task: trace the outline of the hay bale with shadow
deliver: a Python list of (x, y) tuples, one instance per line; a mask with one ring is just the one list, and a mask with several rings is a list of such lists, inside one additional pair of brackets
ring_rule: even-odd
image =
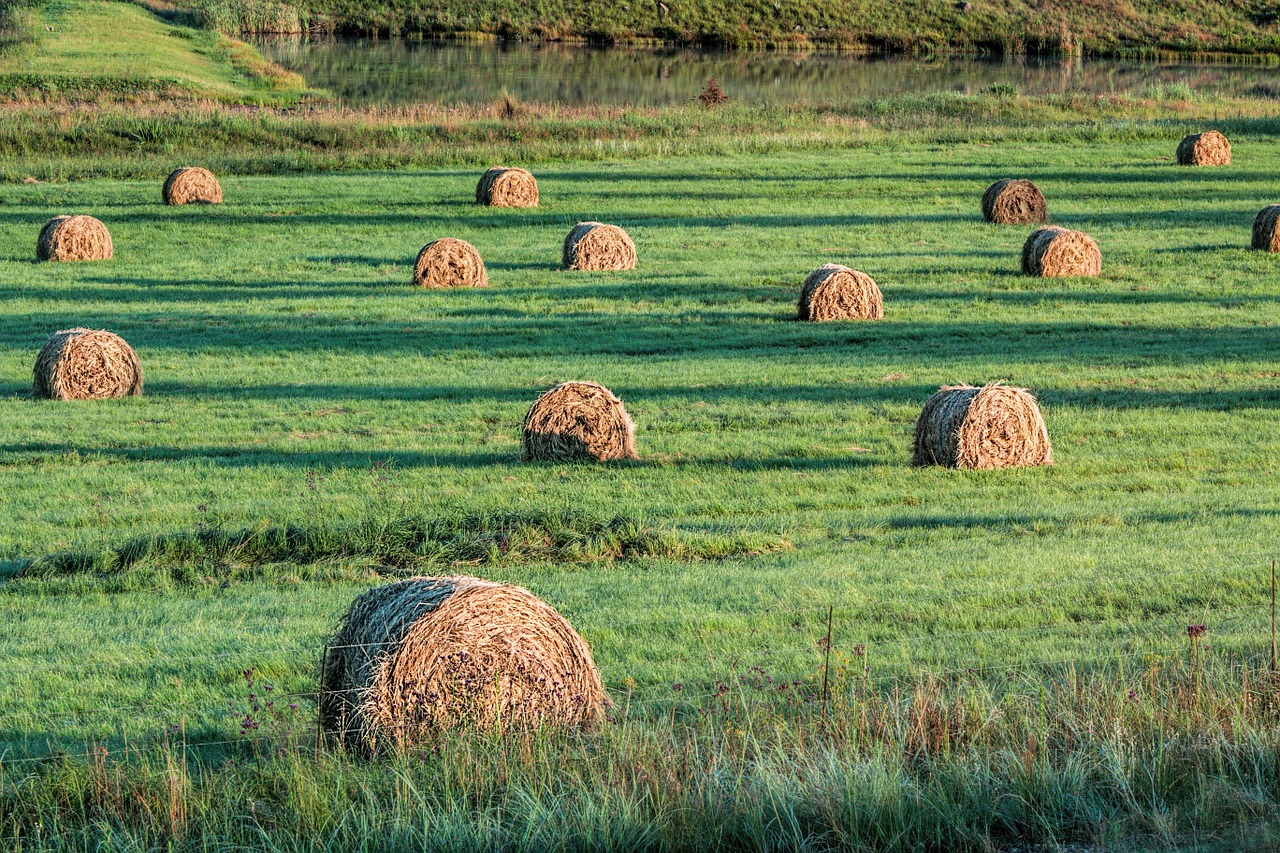
[(530, 408), (524, 421), (522, 432), (523, 460), (528, 461), (603, 461), (638, 458), (634, 440), (635, 427), (621, 400), (603, 386), (593, 382), (571, 381), (557, 386), (543, 394)]
[(626, 231), (619, 227), (592, 221), (579, 223), (566, 236), (563, 247), (563, 264), (566, 269), (588, 271), (627, 270), (635, 268), (637, 261), (636, 247)]
[(163, 202), (168, 205), (180, 205), (193, 203), (206, 204), (221, 204), (223, 200), (222, 190), (214, 175), (209, 171), (200, 167), (184, 167), (176, 170), (170, 174), (164, 183), (162, 190)]
[(1022, 274), (1033, 276), (1044, 277), (1096, 276), (1100, 274), (1101, 266), (1100, 250), (1094, 240), (1087, 234), (1054, 226), (1050, 226), (1034, 230), (1024, 245), (1021, 258)]
[(113, 244), (109, 231), (103, 223), (94, 217), (83, 215), (68, 216), (62, 215), (49, 220), (42, 229), (37, 239), (37, 258), (42, 261), (67, 262), (106, 260), (113, 256)]
[(476, 204), (494, 207), (531, 208), (539, 205), (539, 194), (537, 182), (531, 173), (524, 169), (503, 167), (492, 167), (480, 179), (476, 188)]
[(1252, 234), (1252, 248), (1274, 253), (1280, 253), (1280, 204), (1267, 206), (1257, 214), (1253, 223)]
[(998, 224), (1009, 224), (1022, 225), (1044, 223), (1048, 214), (1043, 194), (1032, 181), (1023, 179), (1002, 179), (991, 184), (983, 194), (982, 203), (983, 215), (986, 221)]
[(484, 287), (488, 285), (487, 271), (479, 252), (468, 242), (454, 238), (441, 238), (423, 247), (415, 262), (413, 280), (415, 285), (430, 288), (473, 287)]
[(1215, 129), (1187, 136), (1179, 144), (1176, 152), (1178, 165), (1203, 166), (1223, 166), (1231, 164), (1231, 146), (1226, 137)]
[(77, 328), (57, 332), (48, 339), (38, 354), (33, 371), (33, 395), (42, 398), (66, 400), (77, 399), (102, 399), (143, 395), (143, 380), (141, 366), (136, 352), (119, 336), (108, 331)]
[(333, 739), (355, 742), (362, 750), (375, 751), (381, 747), (402, 748), (435, 731), (460, 727), (504, 731), (545, 727), (589, 726), (602, 720), (608, 700), (587, 644), (561, 615), (526, 589), (471, 577), (414, 577), (377, 587), (360, 595), (348, 609), (327, 648), (321, 675), (319, 710), (321, 726)]
[(964, 385), (943, 387), (927, 401), (916, 423), (912, 464), (916, 466), (938, 465), (955, 468), (980, 469), (1052, 465), (1052, 449), (1046, 426), (1034, 396), (1026, 389), (995, 384), (980, 388)]
[(873, 279), (865, 273), (838, 264), (827, 264), (809, 273), (801, 288), (798, 304), (798, 319), (805, 321), (822, 321), (856, 319), (881, 319), (883, 315), (883, 300), (882, 293)]

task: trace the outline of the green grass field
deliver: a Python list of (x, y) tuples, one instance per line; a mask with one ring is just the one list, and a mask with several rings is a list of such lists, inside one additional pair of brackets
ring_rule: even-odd
[[(725, 558), (550, 561), (538, 556), (449, 567), (527, 586), (561, 611), (587, 638), (615, 699), (663, 712), (677, 682), (695, 696), (758, 665), (772, 677), (816, 683), (828, 605), (834, 607), (834, 655), (847, 666), (864, 643), (873, 683), (972, 669), (998, 677), (1045, 671), (1113, 672), (1122, 696), (1130, 675), (1187, 654), (1186, 625), (1205, 622), (1214, 658), (1254, 658), (1267, 648), (1268, 563), (1280, 550), (1276, 433), (1280, 428), (1280, 259), (1247, 249), (1252, 216), (1275, 198), (1280, 140), (1242, 135), (1230, 168), (1177, 169), (1168, 141), (943, 145), (542, 165), (537, 171), (544, 205), (535, 211), (489, 210), (471, 205), (477, 169), (275, 177), (223, 176), (224, 206), (165, 209), (157, 180), (6, 186), (0, 206), (0, 611), (0, 752), (14, 758), (101, 742), (148, 744), (176, 725), (194, 742), (234, 739), (250, 667), (283, 692), (312, 690), (322, 642), (351, 598), (378, 576), (369, 559), (246, 567), (235, 555), (184, 572), (20, 574), (29, 561), (56, 552), (103, 553), (138, 535), (287, 524), (334, 527), (363, 519), (464, 512), (622, 516), (677, 537), (710, 536), (768, 546)], [(942, 384), (993, 381), (1029, 386), (1040, 396), (1058, 464), (1039, 470), (965, 472), (909, 467), (912, 425), (925, 399)], [(519, 463), (519, 426), (528, 404), (553, 383), (578, 378), (600, 381), (622, 396), (638, 425), (639, 463), (557, 466)], [(27, 398), (34, 355), (47, 334), (75, 325), (116, 330), (138, 349), (145, 370), (145, 398), (56, 404)], [(988, 226), (978, 215), (982, 188), (1006, 175), (1034, 178), (1048, 197), (1052, 221), (1094, 235), (1105, 258), (1100, 279), (1032, 280), (1017, 273), (1026, 228)], [(868, 271), (885, 293), (883, 322), (803, 324), (792, 321), (803, 275), (829, 261)], [(640, 268), (623, 274), (576, 274), (558, 270), (560, 243), (571, 224), (588, 217), (624, 225), (638, 244)], [(411, 263), (422, 244), (446, 234), (475, 243), (491, 271), (489, 289), (434, 293), (410, 287)], [(91, 212), (111, 228), (117, 255), (108, 263), (36, 264), (34, 238), (50, 215)], [(8, 799), (12, 826), (31, 830)]]

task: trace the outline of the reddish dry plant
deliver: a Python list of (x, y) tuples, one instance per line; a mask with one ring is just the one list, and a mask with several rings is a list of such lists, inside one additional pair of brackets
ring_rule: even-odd
[(705, 108), (714, 108), (729, 102), (730, 98), (719, 85), (715, 77), (708, 79), (703, 90), (697, 98)]

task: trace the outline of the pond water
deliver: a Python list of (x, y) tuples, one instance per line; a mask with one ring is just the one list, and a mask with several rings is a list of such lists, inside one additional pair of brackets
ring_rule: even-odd
[(1188, 86), (1198, 93), (1272, 98), (1280, 96), (1280, 76), (1274, 67), (1033, 58), (999, 61), (959, 58), (930, 59), (835, 53), (738, 52), (669, 48), (592, 47), (578, 45), (379, 39), (316, 39), (285, 37), (258, 40), (265, 57), (302, 74), (310, 85), (327, 89), (348, 105), (390, 105), (416, 103), (491, 104), (506, 93), (520, 101), (573, 105), (600, 104), (661, 105), (691, 101), (709, 78), (715, 78), (730, 97), (739, 102), (770, 104), (801, 102), (836, 105), (855, 99), (901, 93), (976, 92), (994, 85), (1012, 86), (1022, 93), (1142, 93), (1155, 87)]

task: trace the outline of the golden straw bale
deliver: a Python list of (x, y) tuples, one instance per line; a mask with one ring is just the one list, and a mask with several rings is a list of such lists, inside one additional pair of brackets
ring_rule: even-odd
[(965, 385), (943, 387), (927, 401), (916, 423), (912, 464), (917, 466), (938, 465), (957, 468), (978, 469), (1052, 465), (1052, 450), (1046, 426), (1034, 396), (1026, 389), (993, 384), (981, 388)]
[(477, 184), (476, 193), (476, 203), (487, 206), (525, 208), (537, 207), (539, 203), (539, 192), (536, 180), (530, 172), (517, 168), (494, 167), (485, 172)]
[(983, 217), (991, 223), (1023, 225), (1042, 223), (1046, 221), (1047, 212), (1045, 199), (1038, 187), (1031, 180), (1015, 179), (1002, 179), (990, 185), (984, 193), (982, 200)]
[(214, 175), (206, 169), (198, 167), (187, 167), (178, 169), (171, 173), (163, 184), (162, 195), (166, 205), (179, 205), (191, 203), (212, 204), (220, 204), (223, 200), (222, 190)]
[(1215, 129), (1201, 133), (1187, 136), (1178, 145), (1176, 154), (1178, 165), (1209, 166), (1222, 166), (1231, 164), (1231, 146), (1226, 137)]
[(347, 611), (328, 646), (321, 674), (319, 709), (321, 726), (333, 739), (352, 740), (369, 752), (381, 746), (402, 749), (434, 731), (456, 727), (504, 731), (551, 726), (587, 726), (601, 721), (608, 700), (586, 642), (561, 615), (526, 589), (471, 577), (414, 577), (374, 588), (359, 596)]
[(1268, 206), (1259, 212), (1255, 218), (1252, 231), (1252, 248), (1275, 253), (1280, 251), (1280, 204)]
[(575, 226), (566, 237), (563, 248), (563, 266), (572, 270), (632, 270), (637, 264), (636, 248), (630, 237), (622, 228), (597, 222), (583, 222)]
[(883, 315), (883, 300), (881, 292), (873, 279), (865, 273), (835, 264), (827, 264), (810, 273), (805, 280), (801, 289), (798, 305), (798, 320), (820, 321), (854, 319), (881, 319)]
[(38, 354), (33, 371), (33, 394), (37, 397), (56, 399), (101, 399), (142, 395), (143, 385), (142, 371), (137, 354), (122, 338), (108, 331), (77, 328), (57, 332), (48, 339)]
[(529, 409), (523, 425), (523, 460), (528, 460), (554, 461), (635, 459), (634, 425), (621, 400), (603, 386), (593, 382), (571, 381), (559, 385), (543, 394)]
[(1101, 269), (1101, 256), (1097, 245), (1092, 238), (1082, 232), (1073, 231), (1054, 226), (1050, 226), (1034, 230), (1024, 245), (1021, 258), (1022, 272), (1027, 275), (1045, 277), (1098, 276)]
[(488, 283), (487, 272), (483, 261), (475, 247), (463, 240), (452, 238), (441, 238), (423, 247), (415, 262), (413, 281), (416, 285), (431, 288), (466, 287), (485, 287)]
[(37, 243), (37, 256), (39, 260), (59, 262), (106, 260), (113, 256), (113, 244), (107, 228), (102, 222), (90, 216), (81, 215), (69, 216), (56, 216), (47, 222), (40, 232)]

